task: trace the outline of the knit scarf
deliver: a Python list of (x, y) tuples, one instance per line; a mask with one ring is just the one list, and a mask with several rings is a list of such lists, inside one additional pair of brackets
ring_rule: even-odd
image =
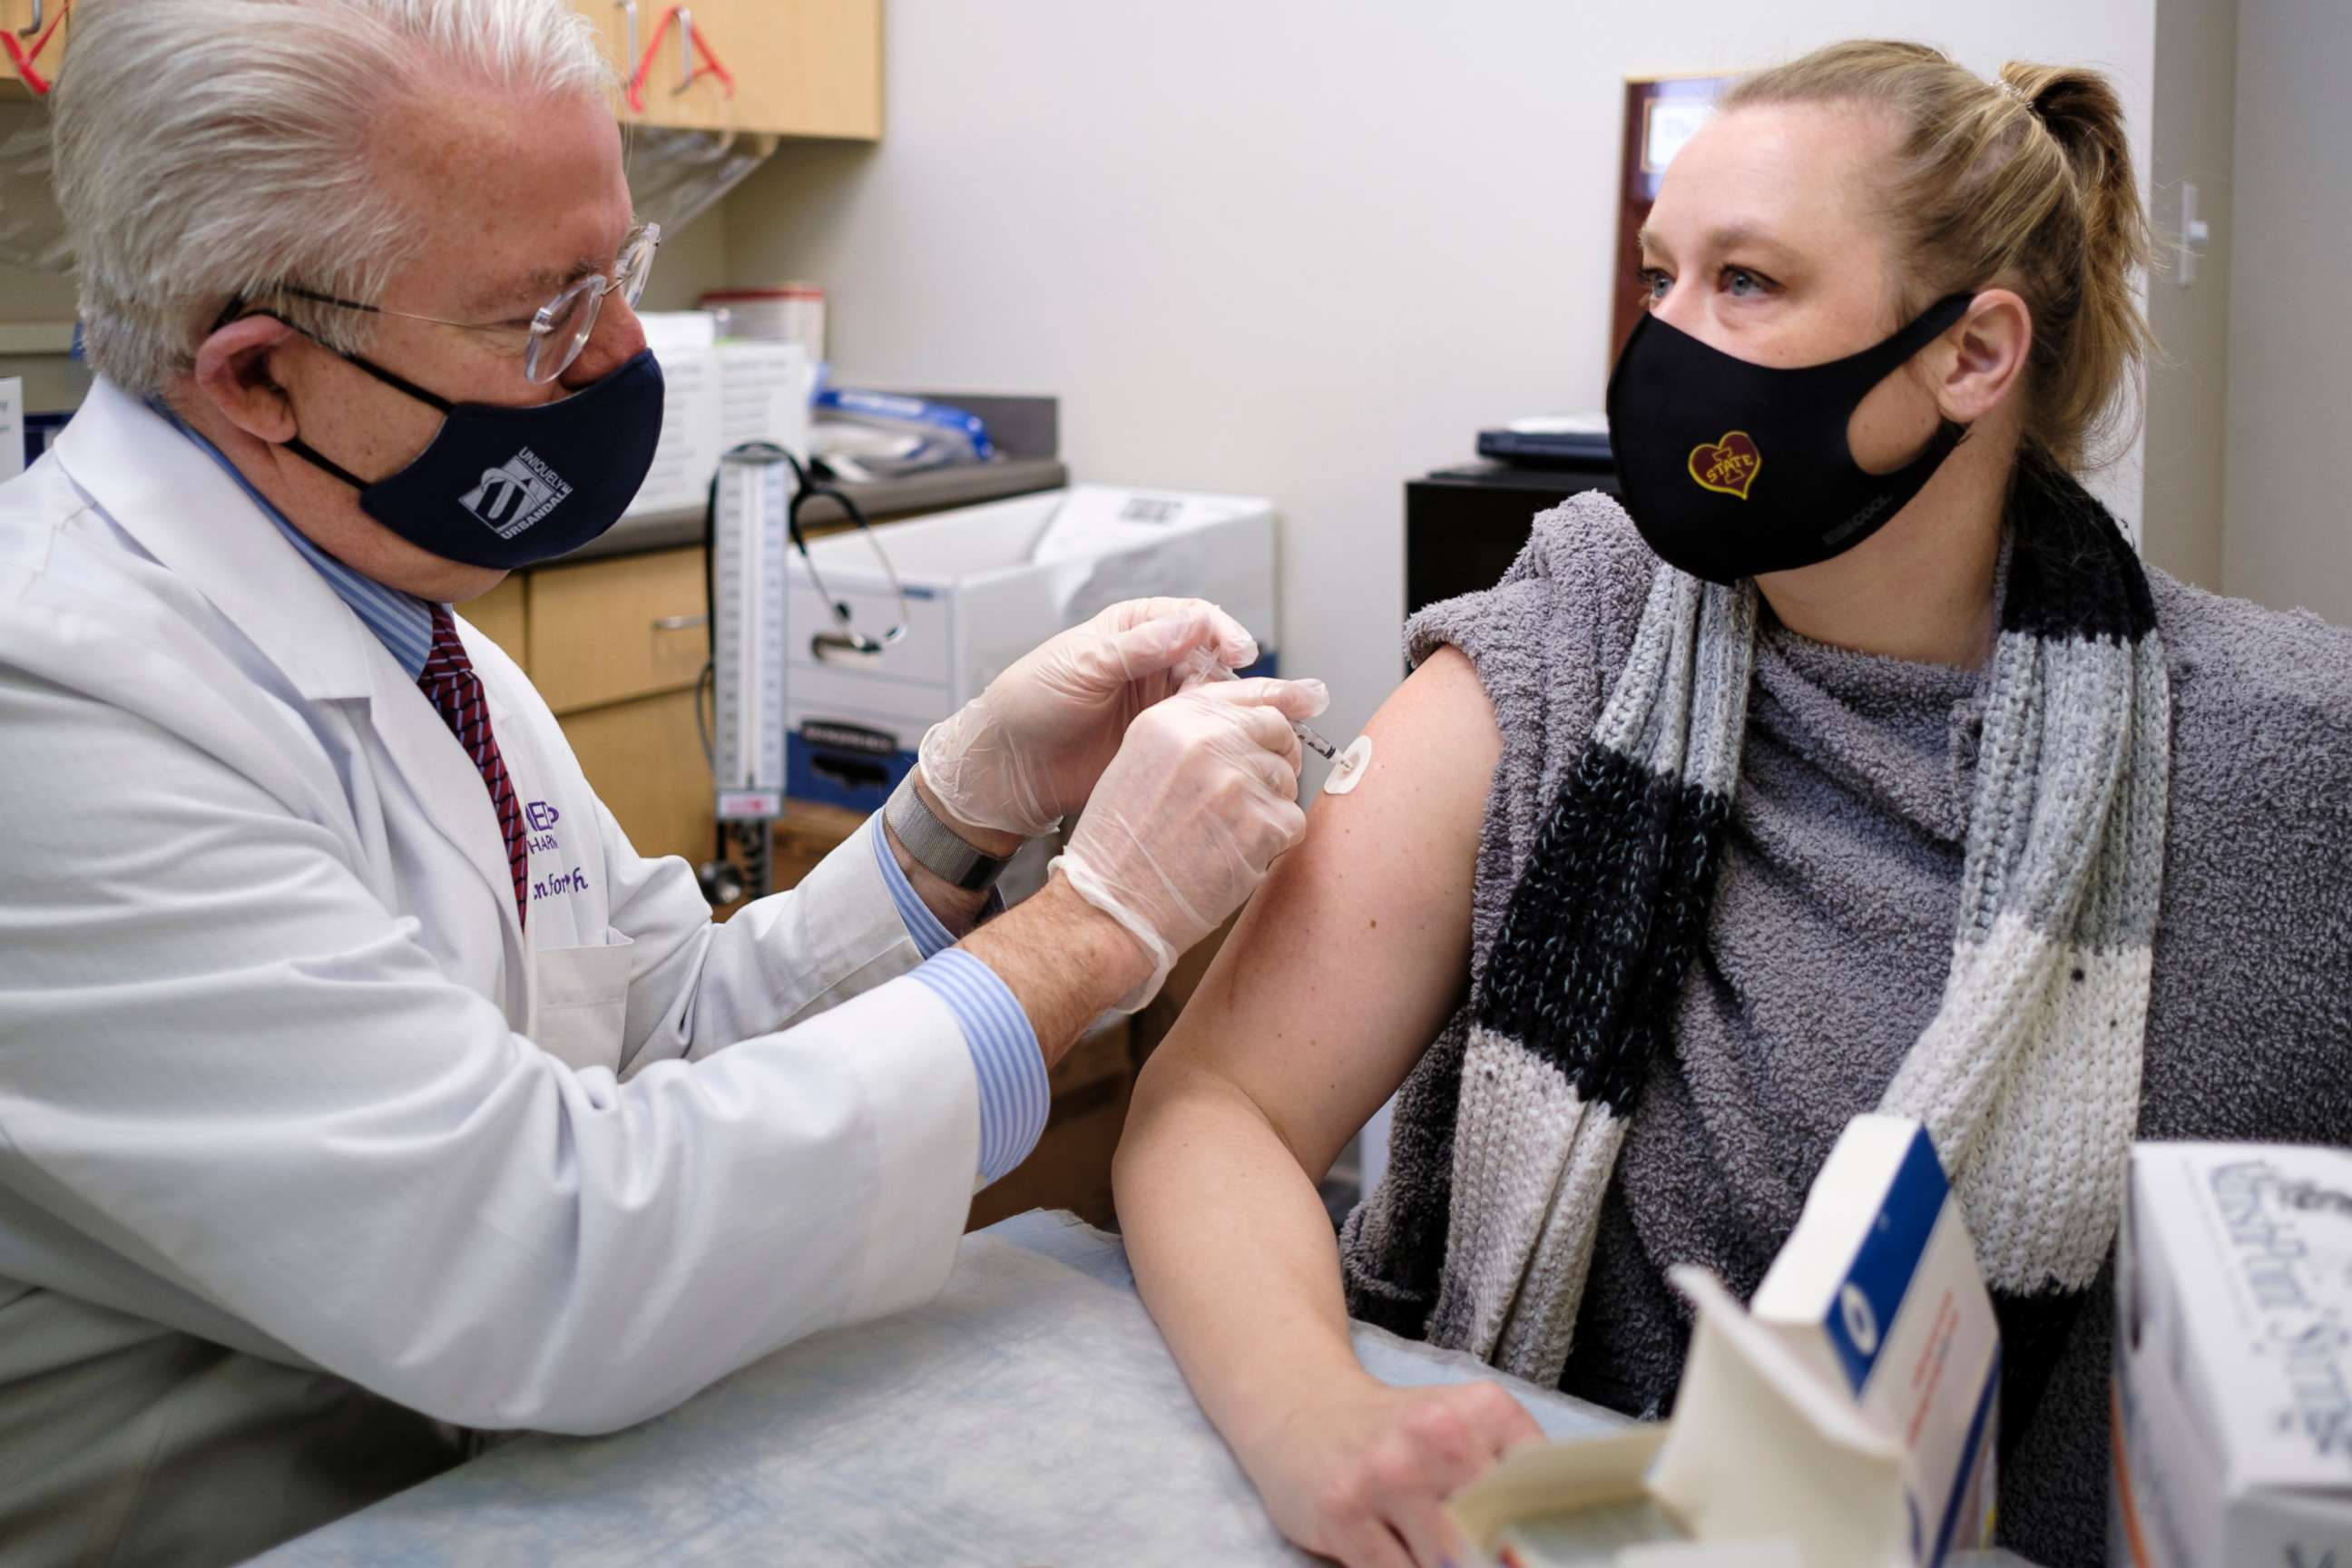
[[(2099, 1271), (2117, 1226), (2138, 1097), (2166, 820), (2170, 723), (2167, 668), (2145, 574), (2115, 521), (2067, 475), (2029, 462), (2017, 480), (1949, 971), (1938, 1008), (1886, 1088), (1880, 1108), (1922, 1121), (1953, 1181), (1990, 1286), (2004, 1295), (2080, 1299)], [(1681, 984), (1702, 940), (1738, 769), (1759, 611), (1753, 584), (1719, 587), (1660, 566), (1629, 656), (1592, 734), (1544, 816), (1470, 1005), (1455, 1091), (1444, 1255), (1424, 1335), (1543, 1384), (1558, 1384), (1570, 1349), (1602, 1202), (1654, 1054), (1667, 1045)]]

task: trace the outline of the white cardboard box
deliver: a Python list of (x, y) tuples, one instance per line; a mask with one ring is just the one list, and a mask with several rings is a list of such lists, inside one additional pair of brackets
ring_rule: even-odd
[(719, 341), (715, 317), (707, 310), (645, 313), (639, 319), (663, 371), (665, 388), (662, 428), (647, 477), (625, 510), (626, 517), (701, 510), (723, 451), (743, 441), (772, 440), (804, 458), (808, 451), (809, 403), (814, 372), (806, 352), (795, 343)]
[(1275, 601), (1275, 510), (1265, 499), (1088, 485), (976, 506), (815, 540), (809, 547), (828, 594), (847, 605), (858, 632), (878, 639), (901, 614), (874, 549), (878, 540), (908, 596), (906, 637), (872, 656), (820, 644), (839, 627), (799, 553), (788, 557), (785, 620), (785, 717), (788, 795), (854, 807), (877, 807), (912, 763), (922, 734), (1041, 641), (1123, 599), (1158, 595), (1197, 595), (1219, 604), (1259, 638), (1261, 674), (1278, 664)]
[(1861, 1568), (1928, 1568), (1990, 1540), (2000, 1362), (1998, 1327), (1957, 1205), (1925, 1131), (1909, 1120), (1871, 1115), (1850, 1123), (1816, 1181), (1791, 1237), (1746, 1310), (1705, 1270), (1678, 1267), (1672, 1275), (1698, 1314), (1672, 1420), (1601, 1438), (1516, 1449), (1451, 1504), (1471, 1544), (1515, 1568), (1639, 1563), (1641, 1543), (1685, 1539), (1737, 1557), (1788, 1549), (1801, 1562)]
[(2109, 1562), (2136, 1568), (2352, 1568), (2352, 1150), (2284, 1146), (2153, 1142), (2135, 1149), (2116, 1272), (2116, 1439), (2109, 1538)]

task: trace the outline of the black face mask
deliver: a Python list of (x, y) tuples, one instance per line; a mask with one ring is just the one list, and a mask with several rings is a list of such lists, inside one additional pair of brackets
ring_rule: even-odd
[(1666, 563), (1701, 579), (1719, 583), (1816, 564), (1853, 548), (1903, 509), (1962, 439), (1967, 427), (1947, 419), (1913, 460), (1888, 474), (1869, 474), (1855, 463), (1846, 437), (1850, 419), (1869, 391), (1960, 319), (1974, 295), (1948, 296), (1881, 343), (1840, 360), (1801, 368), (1768, 368), (1727, 354), (1651, 316), (1637, 323), (1612, 374), (1608, 394), (1609, 430), (1626, 508), (1649, 546)]
[(339, 355), (388, 385), (444, 413), (444, 423), (421, 453), (395, 473), (373, 483), (360, 479), (295, 437), (287, 449), (358, 490), (361, 508), (396, 534), (433, 554), (478, 566), (510, 571), (563, 555), (608, 531), (634, 500), (652, 465), (662, 423), (665, 379), (649, 348), (580, 392), (550, 403), (523, 406), (452, 403), (355, 354)]

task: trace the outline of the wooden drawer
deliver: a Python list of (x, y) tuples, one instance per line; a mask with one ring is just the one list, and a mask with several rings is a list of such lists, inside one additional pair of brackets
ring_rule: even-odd
[(539, 569), (528, 578), (527, 668), (551, 710), (559, 716), (600, 705), (687, 689), (696, 681), (709, 656), (702, 550), (692, 547)]
[(496, 644), (529, 673), (529, 664), (526, 634), (526, 578), (512, 574), (491, 592), (457, 606), (459, 616)]
[(678, 855), (696, 866), (711, 857), (714, 841), (714, 804), (710, 776), (700, 746), (694, 710), (695, 692), (688, 690), (603, 706), (562, 720), (562, 728), (589, 782), (642, 856)]

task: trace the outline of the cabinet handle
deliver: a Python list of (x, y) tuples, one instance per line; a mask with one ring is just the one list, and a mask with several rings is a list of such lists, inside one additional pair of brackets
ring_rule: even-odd
[(17, 37), (31, 37), (40, 33), (43, 27), (44, 11), (44, 0), (32, 0), (31, 19), (29, 25), (18, 30)]
[(701, 628), (709, 625), (709, 616), (706, 614), (675, 615), (657, 617), (652, 623), (653, 629), (659, 631), (678, 631)]
[(637, 68), (638, 35), (637, 28), (638, 16), (636, 0), (615, 0), (616, 7), (625, 11), (625, 57), (622, 63), (625, 75), (633, 74)]
[(877, 646), (866, 646), (849, 637), (837, 633), (817, 633), (811, 640), (811, 655), (820, 664), (854, 664), (871, 663), (884, 656), (885, 649)]
[(679, 26), (681, 75), (677, 91), (683, 93), (691, 89), (694, 79), (694, 53), (693, 23), (690, 8), (681, 5), (676, 10)]

